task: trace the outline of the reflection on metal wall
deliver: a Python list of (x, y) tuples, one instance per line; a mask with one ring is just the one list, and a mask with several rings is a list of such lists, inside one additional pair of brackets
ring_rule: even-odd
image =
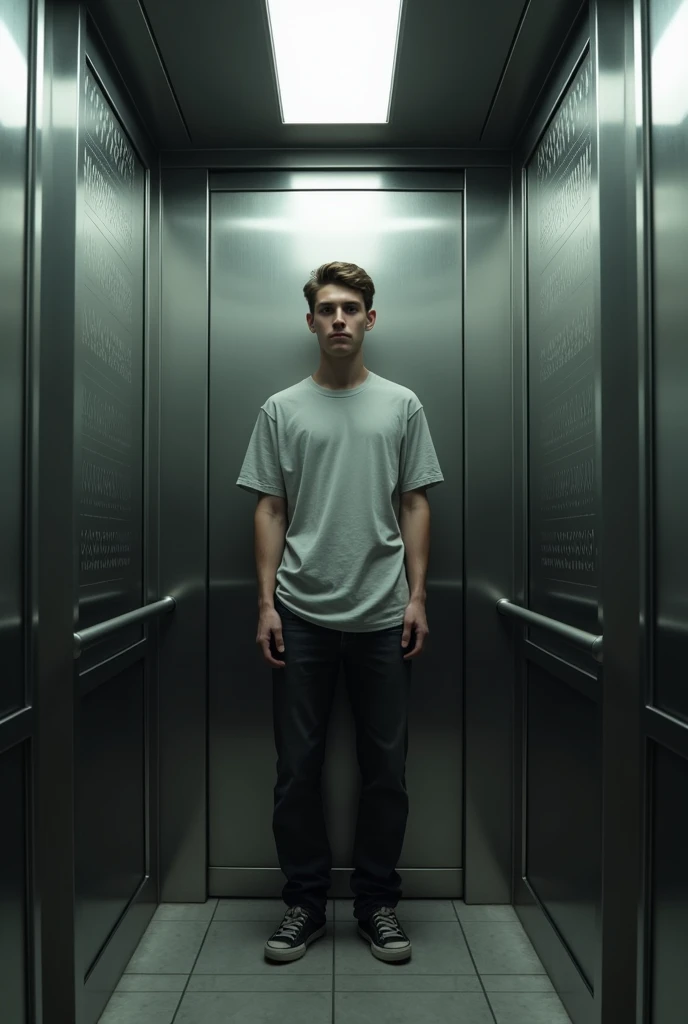
[(24, 525), (26, 519), (24, 474), (26, 329), (25, 274), (27, 262), (27, 155), (29, 131), (29, 44), (30, 4), (27, 0), (0, 0), (0, 479), (3, 483), (0, 511), (0, 769), (0, 1019), (23, 1024), (28, 1020), (28, 971), (31, 933), (27, 916), (27, 866), (31, 855), (30, 838), (27, 832), (28, 755), (36, 746), (28, 740), (33, 728), (32, 712), (25, 712), (24, 727), (17, 729), (10, 716), (32, 700), (26, 688), (24, 596), (25, 592)]
[(0, 649), (0, 717), (24, 705), (24, 669), (22, 624), (23, 566), (22, 536), (24, 519), (23, 490), (24, 370), (25, 353), (24, 322), (24, 300), (25, 234), (28, 86), (29, 2), (12, 3), (0, 0), (0, 346), (0, 472), (3, 488), (3, 499), (0, 503)]
[(688, 348), (686, 344), (686, 325), (688, 321), (688, 74), (684, 58), (688, 48), (688, 4), (682, 0), (652, 0), (650, 18), (652, 50), (652, 124), (651, 128), (653, 225), (654, 407), (655, 534), (657, 635), (656, 640), (655, 703), (688, 721), (688, 687), (685, 681), (685, 665), (688, 652), (688, 536), (685, 529), (688, 512), (688, 483), (684, 439), (688, 430)]
[(597, 562), (598, 552), (595, 443), (595, 348), (593, 270), (593, 226), (591, 213), (592, 95), (592, 69), (589, 57), (581, 66), (528, 166), (528, 278), (530, 473), (530, 608), (593, 631), (597, 624)]
[(688, 476), (684, 441), (688, 430), (688, 346), (685, 341), (688, 318), (688, 19), (687, 0), (649, 0), (650, 112), (648, 131), (652, 173), (649, 188), (651, 201), (652, 305), (651, 350), (652, 427), (646, 443), (653, 453), (652, 534), (650, 545), (655, 560), (650, 621), (654, 640), (649, 646), (653, 657), (647, 719), (652, 765), (647, 774), (646, 811), (650, 855), (646, 864), (649, 912), (646, 923), (645, 939), (649, 965), (645, 985), (648, 1011), (654, 1024), (672, 1024), (684, 1017), (687, 997), (686, 964), (688, 957), (688, 884), (685, 867), (688, 856), (688, 825), (685, 811), (688, 798), (688, 688), (685, 671), (688, 654)]
[[(83, 78), (81, 151), (83, 191), (81, 230), (82, 271), (77, 334), (75, 393), (79, 498), (79, 586), (80, 626), (87, 626), (139, 605), (142, 600), (142, 481), (144, 222), (143, 172), (139, 159), (87, 62)], [(85, 656), (90, 665), (136, 638), (141, 630), (132, 630), (99, 645)]]

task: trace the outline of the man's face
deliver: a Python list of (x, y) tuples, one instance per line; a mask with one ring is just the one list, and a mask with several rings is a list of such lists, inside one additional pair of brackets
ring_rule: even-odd
[(333, 355), (351, 356), (358, 352), (362, 344), (366, 331), (372, 329), (377, 315), (374, 310), (366, 313), (363, 297), (359, 291), (331, 283), (319, 289), (315, 299), (314, 314), (308, 313), (306, 318), (310, 330), (317, 335), (321, 349)]

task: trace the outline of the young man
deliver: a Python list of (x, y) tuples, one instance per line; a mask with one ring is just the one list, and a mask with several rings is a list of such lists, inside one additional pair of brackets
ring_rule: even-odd
[(360, 935), (370, 943), (373, 955), (385, 961), (409, 960), (412, 947), (394, 912), (402, 892), (396, 866), (402, 849), (408, 813), (405, 768), (408, 742), (407, 719), (412, 659), (421, 653), (427, 633), (425, 581), (429, 549), (430, 515), (425, 489), (443, 480), (421, 402), (411, 390), (372, 373), (363, 365), (362, 342), (375, 323), (374, 284), (365, 271), (351, 263), (328, 263), (314, 272), (303, 290), (311, 310), (305, 318), (321, 349), (318, 372), (269, 398), (261, 408), (237, 484), (259, 495), (255, 518), (255, 546), (259, 588), (258, 644), (273, 670), (273, 722), (278, 759), (273, 828), (280, 866), (287, 880), (282, 894), (289, 911), (264, 948), (269, 960), (290, 961), (303, 957), (309, 944), (324, 934), (332, 858), (325, 827), (320, 789), (327, 725), (341, 662), (356, 724), (358, 761), (362, 779), (351, 883)]

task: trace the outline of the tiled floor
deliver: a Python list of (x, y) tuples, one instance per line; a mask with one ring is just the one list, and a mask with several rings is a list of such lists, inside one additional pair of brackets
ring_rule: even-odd
[(435, 1024), (571, 1024), (512, 907), (469, 907), (457, 900), (410, 900), (400, 903), (396, 911), (413, 944), (413, 957), (407, 964), (389, 965), (374, 959), (366, 942), (357, 935), (350, 900), (331, 901), (328, 907), (328, 934), (310, 947), (302, 960), (276, 966), (263, 960), (263, 944), (280, 921), (285, 908), (279, 900), (210, 900), (205, 905), (169, 904), (160, 906), (99, 1022), (104, 1024)]

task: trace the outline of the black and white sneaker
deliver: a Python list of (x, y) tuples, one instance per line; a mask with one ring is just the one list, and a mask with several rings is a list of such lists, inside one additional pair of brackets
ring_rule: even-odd
[(326, 921), (318, 925), (306, 909), (296, 905), (287, 911), (280, 925), (267, 941), (264, 950), (266, 958), (280, 962), (294, 961), (302, 957), (305, 953), (308, 945), (324, 935), (326, 931)]
[(410, 959), (412, 950), (411, 943), (397, 919), (393, 908), (385, 907), (378, 907), (367, 921), (358, 921), (358, 933), (371, 944), (371, 953), (377, 958), (386, 962), (397, 962)]

